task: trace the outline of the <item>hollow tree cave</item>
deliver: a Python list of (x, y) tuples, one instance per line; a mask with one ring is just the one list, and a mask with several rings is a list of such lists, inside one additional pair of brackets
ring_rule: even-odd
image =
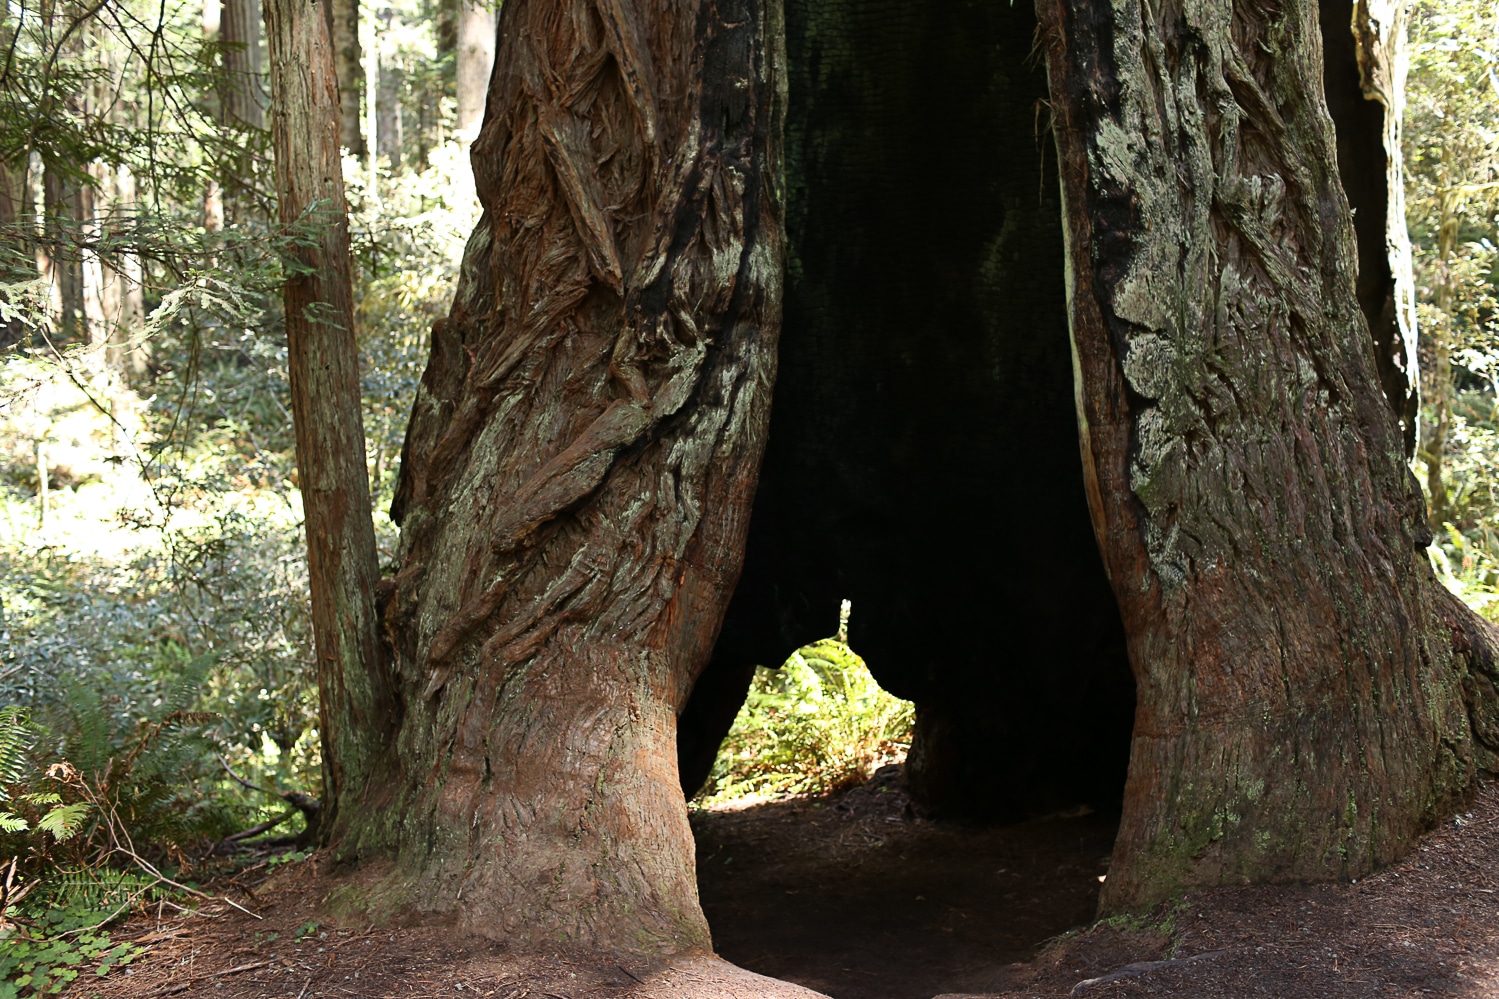
[(1055, 149), (1048, 132), (1046, 69), (1034, 55), (1036, 12), (1026, 3), (795, 0), (788, 4), (787, 280), (777, 385), (744, 568), (712, 660), (683, 714), (679, 735), (684, 788), (690, 794), (703, 781), (757, 664), (778, 665), (791, 649), (829, 633), (840, 598), (854, 602), (850, 639), (884, 687), (918, 704), (918, 728), (908, 770), (914, 792), (938, 813), (1004, 819), (1081, 802), (1118, 803), (1127, 765), (1134, 696), (1122, 629), (1089, 520), (1078, 450)]
[[(1325, 101), (1319, 8), (1306, 0), (939, 2), (903, 6), (884, 0), (514, 0), (501, 11), (497, 62), (473, 163), (484, 214), (468, 247), (452, 314), (438, 325), (402, 455), (399, 571), (380, 589), (387, 658), (349, 664), (322, 654), (331, 854), (340, 864), (393, 860), (374, 888), (350, 888), (350, 904), (379, 916), (404, 907), (504, 941), (663, 953), (712, 946), (694, 889), (686, 802), (743, 697), (751, 669), (829, 631), (839, 599), (854, 600), (852, 640), (885, 686), (920, 706), (911, 785), (935, 812), (1005, 819), (1076, 801), (1123, 801), (1102, 909), (1144, 909), (1188, 886), (1360, 876), (1402, 854), (1499, 760), (1494, 635), (1432, 576), (1420, 492), (1407, 467), (1410, 369), (1375, 226), (1355, 231), (1339, 170), (1386, 170), (1391, 130), (1332, 128), (1371, 91), (1399, 110), (1376, 59), (1399, 35), (1370, 16), (1400, 3), (1361, 1), (1356, 92), (1342, 40), (1328, 46), (1341, 90)], [(1399, 202), (1374, 182), (1347, 185), (1367, 221)]]
[[(851, 596), (857, 611), (851, 638), (882, 685), (918, 704), (917, 734), (906, 770), (914, 794), (936, 813), (1002, 821), (1078, 803), (1118, 805), (1127, 768), (1135, 694), (1118, 608), (1099, 556), (1078, 455), (1075, 374), (1068, 339), (1062, 218), (1045, 67), (1038, 56), (1037, 14), (1032, 4), (790, 1), (785, 8), (789, 71), (786, 299), (772, 421), (741, 578), (714, 653), (679, 720), (679, 765), (688, 796), (702, 784), (758, 664), (776, 664), (791, 650), (828, 632), (829, 608)], [(1373, 335), (1378, 374), (1411, 451), (1417, 401), (1387, 242), (1390, 207), (1385, 105), (1375, 99), (1371, 54), (1361, 63), (1350, 4), (1326, 0), (1319, 7), (1327, 104), (1336, 128), (1340, 180), (1353, 210), (1359, 275), (1355, 293)]]

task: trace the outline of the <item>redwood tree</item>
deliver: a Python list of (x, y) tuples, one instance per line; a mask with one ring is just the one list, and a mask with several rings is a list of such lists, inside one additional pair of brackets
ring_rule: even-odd
[(655, 951), (707, 946), (707, 930), (696, 900), (690, 829), (675, 766), (675, 715), (711, 648), (738, 569), (774, 376), (782, 271), (776, 6), (758, 0), (637, 3), (519, 0), (504, 7), (486, 120), (472, 153), (484, 215), (468, 247), (453, 314), (438, 326), (407, 437), (394, 513), (403, 526), (399, 572), (387, 587), (384, 617), (401, 715), (392, 729), (359, 732), (380, 761), (370, 782), (342, 785), (333, 839), (338, 858), (394, 857), (397, 865), (367, 904), (460, 915), (465, 928), (509, 940)]
[(1128, 636), (1139, 696), (1123, 819), (1102, 907), (1136, 909), (1186, 885), (1360, 876), (1408, 851), (1418, 835), (1464, 802), (1495, 746), (1491, 631), (1438, 584), (1427, 560), (1423, 503), (1377, 369), (1373, 339), (1354, 289), (1358, 268), (1352, 220), (1337, 173), (1334, 130), (1322, 96), (1322, 50), (1316, 5), (1303, 0), (1158, 6), (1149, 3), (1041, 0), (1039, 6), (1056, 123), (1068, 240), (1068, 304), (1077, 366), (1083, 463), (1094, 524)]
[[(1143, 907), (1184, 886), (1363, 875), (1462, 803), (1497, 745), (1490, 631), (1438, 585), (1426, 561), (1421, 497), (1406, 465), (1395, 336), (1370, 334), (1377, 295), (1355, 293), (1360, 260), (1324, 93), (1319, 8), (1308, 0), (1211, 0), (1184, 6), (1129, 0), (1043, 0), (1015, 15), (966, 3), (798, 0), (786, 9), (756, 0), (514, 0), (503, 7), (485, 122), (472, 154), (484, 215), (468, 247), (452, 315), (438, 325), (408, 433), (394, 513), (404, 526), (398, 572), (380, 591), (389, 672), (371, 653), (355, 690), (389, 693), (328, 701), (325, 735), (343, 760), (330, 845), (341, 862), (380, 861), (345, 901), (376, 912), (457, 916), (464, 928), (506, 941), (664, 951), (706, 946), (674, 742), (699, 699), (731, 702), (756, 622), (792, 620), (844, 584), (748, 574), (718, 653), (713, 651), (747, 545), (775, 567), (804, 482), (824, 505), (858, 501), (856, 514), (794, 536), (834, 548), (845, 530), (875, 543), (914, 526), (967, 556), (934, 564), (907, 548), (844, 546), (866, 576), (904, 588), (876, 622), (885, 629), (930, 627), (940, 602), (920, 593), (1034, 571), (1046, 605), (1087, 611), (1082, 635), (991, 600), (1006, 627), (987, 634), (980, 619), (887, 648), (924, 657), (907, 675), (927, 700), (922, 777), (935, 799), (972, 789), (972, 766), (944, 790), (939, 779), (990, 730), (1017, 747), (1027, 711), (1064, 726), (1068, 686), (1097, 688), (1102, 719), (1118, 710), (1125, 646), (1137, 693), (1122, 826), (1103, 906)], [(1055, 570), (1016, 541), (1015, 505), (981, 531), (996, 489), (1028, 491), (1032, 507), (1053, 499), (1014, 471), (1033, 414), (1056, 432), (1083, 452), (1054, 503), (1060, 521), (1097, 535)], [(1029, 761), (1026, 780), (985, 786), (1019, 812), (1088, 789), (1078, 754)], [(963, 59), (996, 59), (987, 42), (958, 46), (971, 27), (1018, 44), (951, 98), (962, 113), (931, 104)], [(783, 275), (790, 290), (775, 427), (754, 529), (765, 541), (746, 541), (776, 372)], [(1047, 635), (1091, 649), (1045, 683)], [(970, 695), (984, 676), (1020, 678), (1010, 704)], [(878, 263), (899, 253), (937, 259), (914, 283)], [(989, 406), (992, 384), (1034, 393), (1038, 406)], [(884, 387), (921, 371), (925, 407)], [(941, 317), (904, 341), (900, 329), (930, 301)], [(805, 371), (854, 373), (825, 398)], [(991, 157), (945, 171), (920, 165), (946, 153)], [(1036, 144), (1039, 96), (1050, 116), (1053, 151)], [(941, 436), (967, 418), (987, 423), (952, 447)], [(1025, 658), (1002, 660), (1012, 629), (1026, 629)], [(782, 79), (792, 79), (784, 184)], [(944, 128), (982, 129), (991, 110), (999, 142)], [(1045, 75), (1024, 60), (1039, 36)], [(934, 207), (966, 213), (948, 231)], [(1035, 156), (1029, 175), (997, 164)], [(838, 191), (871, 191), (863, 206)]]

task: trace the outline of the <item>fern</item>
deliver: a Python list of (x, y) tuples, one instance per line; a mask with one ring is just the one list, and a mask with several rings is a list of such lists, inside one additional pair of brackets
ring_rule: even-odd
[(77, 834), (92, 807), (87, 801), (55, 806), (44, 814), (37, 824), (37, 830), (50, 833), (57, 842), (65, 841)]
[(14, 785), (20, 781), (26, 770), (28, 756), (32, 743), (31, 734), (26, 723), (25, 714), (19, 706), (9, 705), (0, 709), (0, 801), (8, 800), (7, 786)]

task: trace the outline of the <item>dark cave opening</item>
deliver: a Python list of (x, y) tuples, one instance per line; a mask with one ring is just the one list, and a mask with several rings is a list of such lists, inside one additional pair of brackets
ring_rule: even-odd
[(678, 720), (679, 769), (689, 798), (706, 778), (758, 664), (779, 665), (792, 650), (829, 634), (841, 599), (854, 605), (848, 640), (883, 687), (917, 704), (916, 736), (905, 768), (833, 797), (694, 814), (699, 894), (719, 954), (749, 969), (805, 984), (840, 999), (904, 999), (955, 991), (990, 991), (1041, 942), (1092, 918), (1113, 843), (1129, 758), (1136, 695), (1118, 608), (1104, 571), (1087, 506), (1079, 444), (1067, 311), (1059, 183), (1032, 5), (994, 0), (787, 0), (787, 272), (784, 317), (769, 439), (750, 526), (745, 565), (712, 658)]
[(700, 786), (743, 698), (755, 664), (778, 665), (791, 650), (827, 634), (840, 599), (854, 602), (850, 640), (883, 687), (918, 704), (917, 732), (906, 774), (917, 801), (932, 815), (1011, 822), (1077, 805), (1118, 806), (1127, 770), (1135, 694), (1118, 610), (1098, 553), (1084, 493), (1066, 312), (1061, 219), (1054, 147), (1046, 128), (1046, 72), (1034, 52), (1036, 21), (1031, 5), (972, 0), (913, 5), (893, 0), (791, 0), (786, 7), (789, 76), (786, 148), (788, 263), (784, 320), (770, 431), (742, 574), (713, 656), (679, 721), (679, 754), (686, 793)]
[[(1130, 751), (1135, 694), (1122, 625), (1089, 518), (1081, 468), (1067, 312), (1059, 184), (1033, 6), (992, 0), (787, 0), (787, 275), (784, 319), (770, 433), (740, 579), (712, 658), (679, 718), (679, 766), (689, 798), (705, 780), (758, 664), (779, 664), (791, 650), (827, 635), (840, 599), (854, 602), (849, 639), (883, 687), (917, 704), (917, 735), (903, 774), (883, 770), (871, 784), (818, 801), (773, 802), (737, 813), (695, 814), (700, 895), (720, 952), (745, 966), (850, 999), (998, 988), (1004, 961), (1024, 960), (1041, 941), (1091, 919), (1117, 825)], [(1360, 297), (1387, 392), (1412, 441), (1415, 397), (1407, 391), (1384, 228), (1389, 197), (1381, 106), (1365, 97), (1346, 4), (1322, 2), (1328, 106), (1336, 126), (1339, 166), (1357, 230)]]

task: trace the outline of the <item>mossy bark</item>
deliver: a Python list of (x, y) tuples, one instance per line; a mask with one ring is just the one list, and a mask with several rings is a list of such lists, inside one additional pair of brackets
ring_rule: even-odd
[(1495, 746), (1493, 633), (1437, 583), (1427, 561), (1424, 513), (1393, 409), (1384, 397), (1368, 322), (1355, 293), (1357, 243), (1335, 161), (1335, 135), (1323, 97), (1318, 8), (1308, 1), (1167, 3), (1039, 0), (1065, 201), (1070, 312), (1083, 457), (1095, 527), (1125, 623), (1139, 695), (1123, 821), (1101, 905), (1105, 911), (1142, 908), (1186, 886), (1360, 876), (1394, 859), (1467, 798)]
[(565, 945), (654, 953), (708, 947), (708, 931), (697, 902), (692, 843), (675, 763), (675, 715), (709, 653), (736, 577), (767, 424), (780, 318), (779, 7), (757, 1), (514, 0), (503, 7), (487, 114), (472, 154), (484, 215), (470, 242), (452, 315), (438, 325), (406, 440), (395, 514), (403, 528), (399, 572), (384, 590), (385, 621), (403, 713), (393, 731), (368, 734), (384, 744), (383, 769), (367, 787), (349, 790), (333, 846), (338, 860), (395, 859), (377, 899), (416, 918), (456, 917), (464, 929), (520, 946)]

